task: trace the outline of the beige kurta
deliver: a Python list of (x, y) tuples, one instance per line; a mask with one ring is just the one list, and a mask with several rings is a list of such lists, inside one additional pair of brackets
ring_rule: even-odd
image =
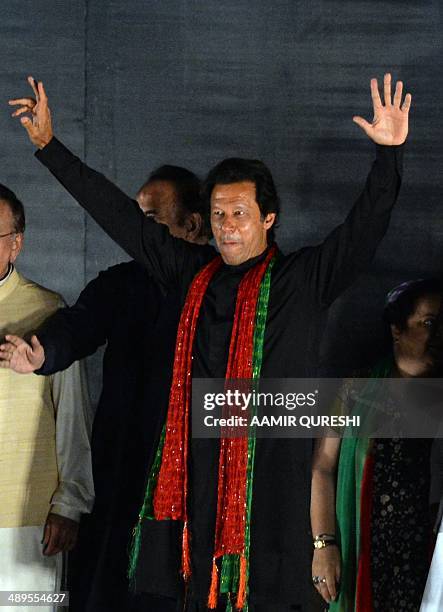
[[(6, 369), (0, 369), (0, 528), (43, 525), (50, 508), (51, 499), (59, 484), (56, 445), (56, 433), (53, 377), (38, 376), (34, 374), (20, 375)], [(15, 270), (0, 287), (0, 340), (7, 332), (25, 337), (41, 325), (43, 321), (62, 305), (62, 300), (58, 295), (29, 281)]]

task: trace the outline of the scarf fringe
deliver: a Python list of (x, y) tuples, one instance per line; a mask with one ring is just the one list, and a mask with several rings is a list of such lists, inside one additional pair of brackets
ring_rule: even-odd
[(190, 548), (190, 537), (188, 525), (186, 521), (183, 528), (182, 545), (182, 574), (185, 581), (187, 581), (191, 575), (191, 571)]
[(243, 610), (246, 602), (247, 592), (248, 565), (245, 555), (241, 555), (240, 560), (240, 567), (239, 582), (237, 599), (236, 606), (237, 610)]
[(130, 583), (131, 588), (135, 590), (135, 576), (141, 544), (142, 527), (141, 526), (141, 516), (133, 530), (133, 537), (129, 553), (129, 559), (128, 576)]
[(208, 599), (208, 608), (212, 610), (217, 608), (218, 599), (219, 583), (219, 573), (215, 558), (213, 558), (210, 589)]

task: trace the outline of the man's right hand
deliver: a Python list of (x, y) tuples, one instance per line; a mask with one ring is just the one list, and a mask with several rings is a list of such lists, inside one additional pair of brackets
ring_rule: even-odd
[(5, 335), (6, 342), (0, 345), (0, 367), (5, 368), (9, 368), (18, 373), (30, 373), (41, 368), (45, 360), (45, 354), (44, 349), (35, 335), (31, 337), (31, 344), (27, 343), (24, 339), (14, 335)]
[(49, 143), (53, 137), (52, 121), (47, 97), (42, 82), (36, 82), (32, 76), (27, 79), (34, 92), (35, 98), (24, 98), (9, 100), (9, 105), (18, 107), (11, 116), (17, 117), (26, 113), (30, 114), (32, 119), (28, 116), (22, 117), (20, 121), (25, 128), (32, 143), (41, 149)]

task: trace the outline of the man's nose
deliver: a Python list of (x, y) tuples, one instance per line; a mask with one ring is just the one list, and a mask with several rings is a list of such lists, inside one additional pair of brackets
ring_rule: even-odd
[(223, 220), (221, 226), (222, 231), (231, 232), (235, 230), (236, 226), (234, 217), (226, 215)]

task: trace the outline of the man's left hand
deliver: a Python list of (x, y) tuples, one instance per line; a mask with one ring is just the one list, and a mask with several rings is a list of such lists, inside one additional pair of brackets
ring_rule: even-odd
[(67, 552), (71, 550), (75, 547), (77, 540), (79, 524), (73, 520), (54, 513), (49, 513), (45, 524), (42, 543), (43, 545), (43, 554), (47, 556), (55, 555), (60, 552)]
[(377, 79), (371, 79), (371, 92), (374, 116), (372, 123), (370, 123), (361, 117), (357, 116), (353, 117), (353, 121), (359, 125), (365, 132), (376, 144), (392, 146), (393, 145), (400, 145), (405, 142), (408, 132), (408, 115), (411, 104), (411, 95), (407, 93), (402, 104), (403, 82), (397, 81), (393, 100), (391, 96), (391, 74), (384, 74), (384, 105), (382, 102), (379, 92)]

